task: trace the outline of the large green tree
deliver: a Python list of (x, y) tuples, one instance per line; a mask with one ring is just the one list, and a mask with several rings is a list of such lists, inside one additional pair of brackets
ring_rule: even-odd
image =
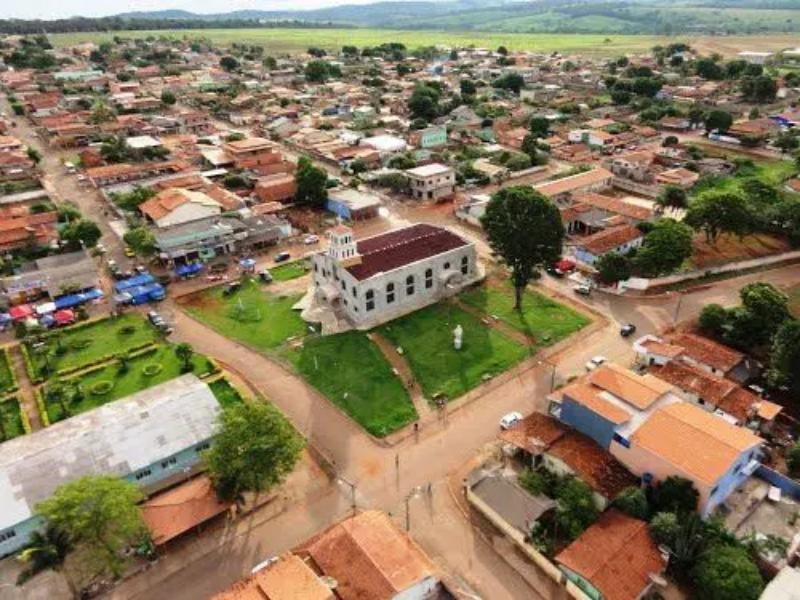
[(698, 596), (710, 600), (757, 600), (760, 596), (764, 586), (762, 578), (756, 565), (744, 549), (736, 546), (718, 544), (710, 548), (702, 554), (693, 572), (694, 581), (697, 588)]
[(125, 233), (123, 237), (124, 242), (131, 248), (136, 255), (144, 258), (152, 256), (156, 251), (156, 244), (154, 235), (146, 226), (137, 226)]
[(297, 169), (295, 175), (297, 186), (297, 191), (295, 196), (295, 200), (298, 204), (320, 208), (323, 206), (327, 198), (327, 175), (323, 169), (314, 166), (311, 160), (304, 156), (299, 159)]
[(690, 480), (677, 476), (670, 476), (657, 484), (652, 490), (652, 502), (658, 512), (672, 512), (681, 515), (695, 512), (698, 504), (699, 493)]
[(693, 250), (692, 241), (692, 231), (688, 226), (672, 219), (660, 219), (646, 235), (642, 247), (637, 251), (634, 261), (635, 268), (643, 275), (647, 277), (655, 277), (673, 272), (682, 265), (685, 260), (691, 256)]
[(733, 116), (728, 112), (720, 109), (716, 109), (708, 112), (705, 117), (705, 126), (708, 131), (718, 130), (720, 132), (724, 133), (730, 128), (733, 123)]
[(772, 386), (786, 385), (795, 400), (800, 400), (800, 321), (790, 319), (785, 321), (778, 329), (773, 339), (770, 357), (770, 366), (768, 372), (768, 380)]
[(425, 121), (430, 121), (439, 116), (439, 101), (442, 93), (435, 87), (420, 82), (415, 88), (408, 102), (408, 106), (411, 114), (412, 119), (421, 119)]
[(62, 230), (61, 239), (67, 242), (68, 246), (74, 249), (80, 248), (82, 246), (88, 248), (92, 248), (96, 246), (102, 235), (102, 233), (97, 224), (92, 221), (85, 219), (79, 219), (79, 220), (69, 224)]
[(293, 468), (304, 445), (304, 441), (285, 418), (273, 406), (263, 403), (245, 403), (227, 409), (220, 415), (220, 428), (211, 448), (205, 455), (205, 461), (220, 497), (233, 500), (238, 499), (246, 491), (261, 492), (281, 482)]
[(98, 575), (109, 571), (115, 576), (121, 575), (124, 565), (123, 550), (146, 537), (146, 530), (137, 504), (144, 497), (134, 484), (114, 476), (92, 475), (75, 480), (59, 487), (51, 497), (38, 505), (35, 510), (49, 524), (66, 533), (73, 544), (80, 545), (95, 564), (93, 568)]
[(594, 265), (597, 270), (600, 281), (606, 284), (614, 284), (620, 281), (627, 280), (631, 275), (631, 260), (626, 256), (616, 252), (610, 252), (601, 256)]
[(685, 217), (684, 222), (696, 230), (703, 231), (708, 242), (715, 243), (721, 233), (737, 234), (740, 238), (752, 232), (755, 220), (749, 209), (746, 198), (741, 193), (716, 190), (709, 190), (698, 195), (690, 205)]
[(481, 222), (489, 240), (489, 244), (511, 270), (511, 276), (515, 291), (515, 308), (520, 310), (523, 292), (527, 284), (538, 275), (541, 268), (558, 260), (561, 255), (564, 235), (564, 229), (559, 211), (553, 202), (540, 193), (527, 186), (512, 186), (500, 190), (492, 196)]

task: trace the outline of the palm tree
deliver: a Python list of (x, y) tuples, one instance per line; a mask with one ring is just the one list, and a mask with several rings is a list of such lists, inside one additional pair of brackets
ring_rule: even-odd
[(68, 534), (52, 525), (48, 525), (43, 531), (36, 531), (31, 534), (29, 546), (18, 555), (18, 559), (28, 565), (18, 576), (17, 584), (20, 585), (36, 574), (48, 568), (58, 568), (64, 561), (72, 546)]
[(70, 411), (66, 401), (67, 400), (66, 396), (67, 396), (65, 387), (62, 381), (57, 379), (46, 388), (45, 397), (49, 403), (56, 403), (61, 407), (63, 418), (66, 418), (70, 416)]
[(182, 372), (188, 372), (192, 370), (191, 360), (193, 355), (193, 348), (187, 343), (180, 343), (175, 348), (175, 353), (182, 364)]

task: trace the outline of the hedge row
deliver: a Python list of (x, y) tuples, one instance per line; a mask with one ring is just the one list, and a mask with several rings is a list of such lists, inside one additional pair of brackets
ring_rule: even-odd
[(19, 390), (19, 382), (15, 371), (12, 365), (10, 353), (9, 348), (5, 347), (3, 350), (3, 360), (5, 360), (10, 374), (11, 380), (11, 386), (7, 389), (5, 393), (11, 393), (15, 392)]
[[(113, 363), (117, 356), (116, 354), (107, 355), (101, 360), (93, 361), (82, 366), (78, 369), (70, 369), (67, 373), (57, 372), (58, 375), (63, 375), (67, 379), (72, 380), (87, 375), (104, 368)], [(147, 343), (128, 352), (128, 358), (133, 359), (151, 353), (155, 352), (159, 349), (160, 345), (156, 343)]]
[(15, 398), (19, 405), (21, 422), (22, 422), (22, 426), (25, 434), (30, 434), (32, 431), (32, 429), (29, 418), (22, 404), (19, 400), (19, 398)]
[(44, 381), (44, 377), (37, 373), (35, 369), (26, 343), (21, 343), (20, 348), (22, 353), (25, 366), (27, 373), (32, 383), (37, 384)]
[[(103, 365), (116, 359), (119, 353), (109, 353), (94, 360), (75, 367), (60, 369), (54, 375), (62, 377), (71, 375), (77, 372), (86, 370), (97, 365), (103, 364)], [(136, 352), (146, 348), (156, 348), (157, 344), (154, 342), (146, 342), (146, 343), (131, 347), (127, 351), (132, 358)]]
[(41, 388), (36, 388), (34, 392), (39, 413), (42, 424), (43, 427), (47, 427), (50, 425), (50, 421), (48, 413), (46, 408)]

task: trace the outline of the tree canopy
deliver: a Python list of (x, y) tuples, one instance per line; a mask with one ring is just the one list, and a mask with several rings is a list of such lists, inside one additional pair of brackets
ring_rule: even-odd
[(73, 544), (80, 545), (91, 559), (96, 562), (95, 568), (98, 575), (107, 571), (118, 577), (124, 565), (122, 550), (146, 537), (146, 530), (137, 504), (142, 498), (142, 494), (134, 484), (114, 476), (92, 476), (83, 477), (59, 487), (51, 497), (36, 506), (37, 513), (53, 526), (66, 533)]
[(795, 400), (800, 400), (800, 321), (790, 319), (783, 322), (778, 329), (773, 339), (770, 357), (770, 366), (768, 372), (768, 379), (771, 385), (775, 387), (783, 385), (788, 386), (790, 393)]
[(719, 544), (713, 546), (701, 555), (693, 573), (695, 583), (699, 596), (711, 600), (757, 600), (760, 596), (764, 586), (763, 581), (757, 567), (744, 549), (728, 545)]
[(715, 243), (721, 233), (737, 234), (740, 238), (752, 232), (754, 227), (754, 220), (745, 197), (740, 193), (713, 189), (701, 193), (692, 202), (687, 211), (684, 222), (696, 230), (703, 231), (709, 243)]
[(225, 410), (220, 417), (220, 429), (210, 449), (205, 455), (205, 460), (219, 495), (227, 499), (238, 499), (245, 491), (262, 492), (281, 482), (293, 468), (304, 445), (304, 441), (285, 418), (273, 406), (263, 403), (247, 403), (236, 405)]
[(512, 186), (500, 190), (492, 196), (482, 220), (491, 247), (500, 256), (511, 271), (511, 277), (516, 293), (515, 308), (521, 309), (522, 293), (525, 287), (538, 273), (540, 269), (558, 260), (561, 255), (564, 231), (559, 211), (553, 202), (532, 188), (523, 186)]
[(638, 249), (634, 262), (637, 270), (647, 277), (655, 277), (673, 272), (692, 254), (692, 231), (688, 226), (672, 219), (659, 219), (645, 236), (642, 247)]
[(299, 159), (297, 169), (295, 175), (297, 186), (297, 190), (295, 199), (298, 204), (321, 208), (327, 199), (327, 173), (322, 169), (314, 166), (311, 160), (304, 156)]

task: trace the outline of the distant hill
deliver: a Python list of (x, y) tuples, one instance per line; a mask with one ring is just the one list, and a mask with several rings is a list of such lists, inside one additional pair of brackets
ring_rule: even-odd
[(386, 1), (363, 5), (342, 5), (323, 9), (275, 11), (243, 10), (217, 14), (197, 14), (185, 11), (172, 10), (127, 13), (115, 16), (122, 19), (189, 20), (218, 22), (248, 20), (265, 22), (274, 21), (289, 21), (403, 29), (428, 29), (544, 33), (548, 32), (579, 33), (647, 33), (668, 34), (685, 32), (725, 33), (800, 32), (800, 0), (534, 0), (530, 1), (500, 0), (457, 0), (441, 2), (420, 0), (408, 2)]

